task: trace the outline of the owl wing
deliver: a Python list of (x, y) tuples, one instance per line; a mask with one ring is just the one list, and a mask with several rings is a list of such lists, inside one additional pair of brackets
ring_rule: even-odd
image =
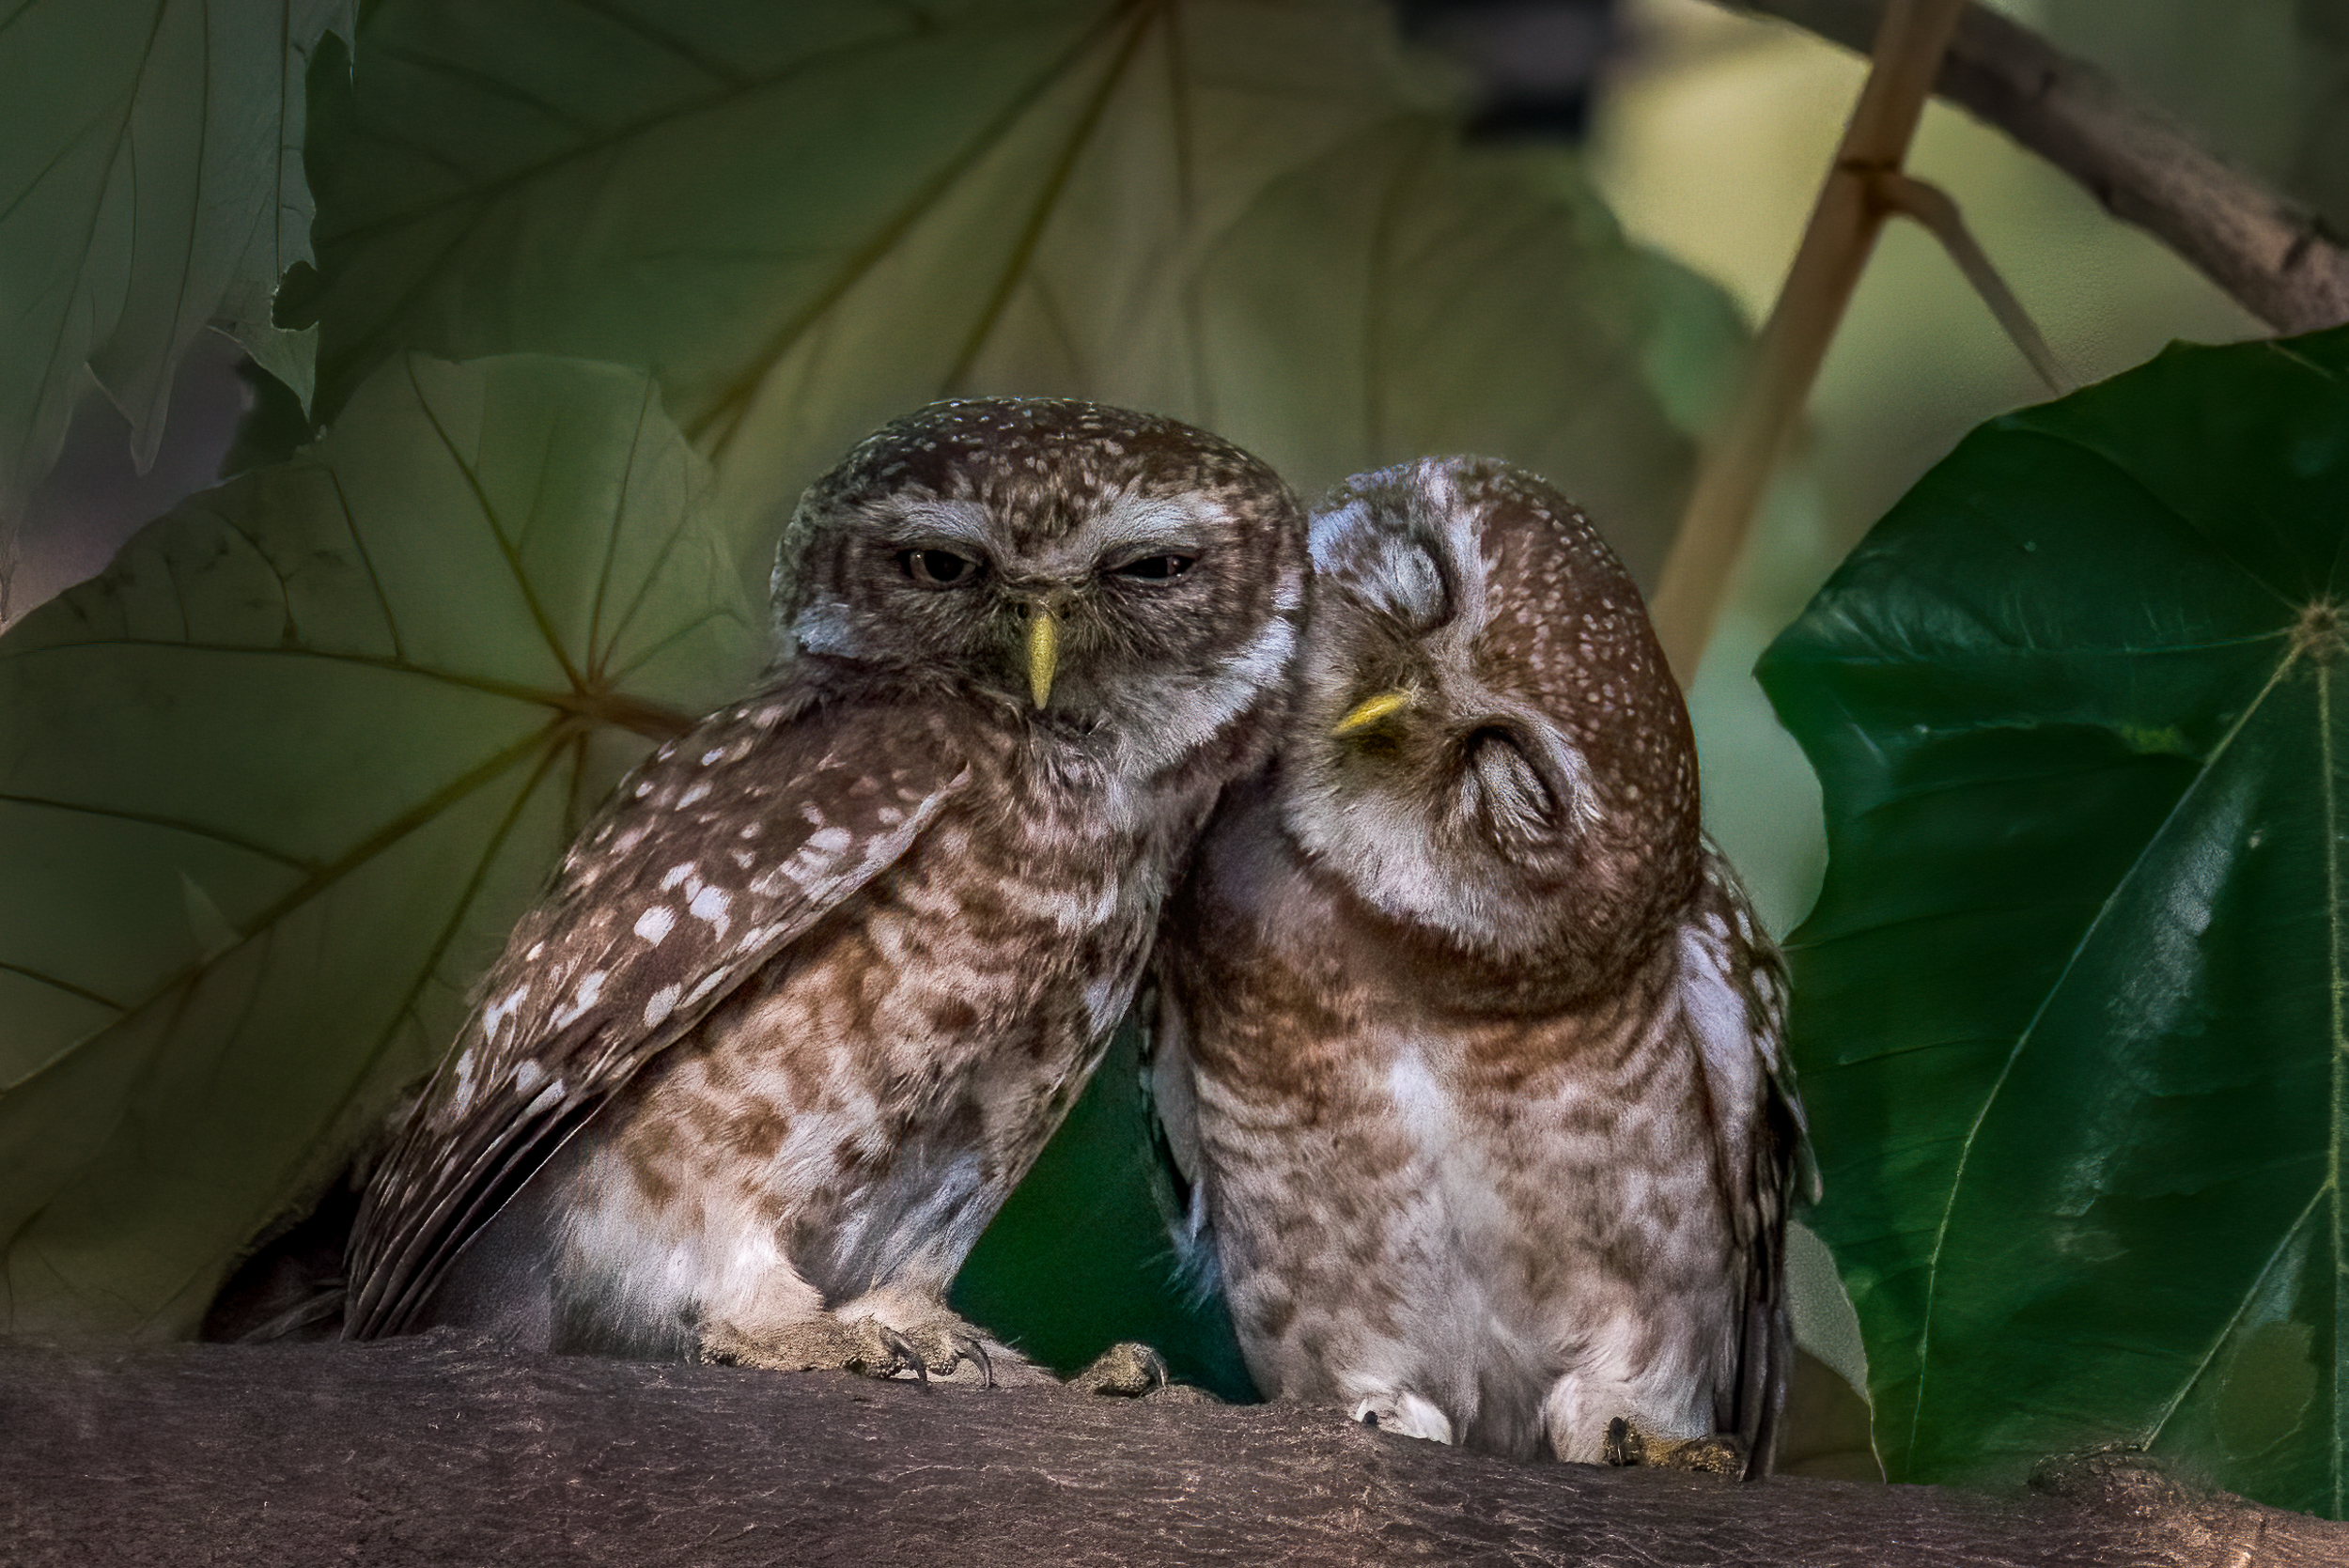
[(1693, 1031), (1711, 1107), (1716, 1157), (1728, 1189), (1736, 1241), (1746, 1259), (1746, 1292), (1737, 1382), (1717, 1407), (1718, 1429), (1739, 1434), (1748, 1446), (1751, 1475), (1768, 1472), (1793, 1357), (1792, 1326), (1784, 1287), (1785, 1224), (1795, 1198), (1818, 1196), (1806, 1124), (1786, 1048), (1786, 985), (1783, 965), (1726, 862), (1707, 848), (1704, 890), (1682, 931), (1681, 1001)]
[(400, 1331), (428, 1300), (459, 1250), (553, 1153), (652, 1058), (684, 1035), (747, 978), (903, 854), (971, 775), (961, 757), (917, 708), (823, 702), (804, 676), (708, 719), (640, 767), (573, 846), (548, 893), (517, 925), (459, 1035), (369, 1188), (352, 1235), (345, 1336), (363, 1339)]
[(1153, 982), (1138, 1000), (1134, 1013), (1142, 1042), (1140, 1069), (1144, 1115), (1159, 1176), (1152, 1188), (1169, 1199), (1163, 1216), (1174, 1250), (1177, 1278), (1190, 1296), (1202, 1301), (1220, 1296), (1221, 1285), (1213, 1233), (1201, 1179), (1202, 1152), (1197, 1132), (1196, 1091), (1187, 1047), (1187, 1023), (1173, 986)]

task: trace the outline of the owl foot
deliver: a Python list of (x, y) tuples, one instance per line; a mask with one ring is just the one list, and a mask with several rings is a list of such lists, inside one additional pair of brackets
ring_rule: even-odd
[(927, 1382), (926, 1359), (912, 1340), (868, 1315), (848, 1322), (831, 1315), (794, 1323), (755, 1337), (722, 1323), (703, 1330), (698, 1354), (700, 1362), (784, 1371), (840, 1370), (876, 1378), (892, 1378), (910, 1372), (922, 1381)]
[(1650, 1436), (1624, 1417), (1610, 1421), (1603, 1451), (1605, 1463), (1620, 1467), (1639, 1466), (1690, 1470), (1736, 1478), (1745, 1475), (1750, 1459), (1744, 1443), (1732, 1435), (1719, 1434), (1686, 1439)]
[(1068, 1379), (1065, 1386), (1072, 1390), (1120, 1397), (1143, 1398), (1169, 1387), (1169, 1371), (1163, 1358), (1153, 1347), (1134, 1342), (1122, 1342), (1108, 1348), (1091, 1363)]

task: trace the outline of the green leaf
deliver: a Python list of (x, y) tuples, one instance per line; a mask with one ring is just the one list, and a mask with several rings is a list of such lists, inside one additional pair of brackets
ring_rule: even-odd
[(351, 29), (354, 0), (79, 0), (64, 5), (23, 2), (0, 13), (0, 615), (25, 501), (57, 457), (86, 365), (132, 423), (133, 454), (142, 470), (156, 453), (175, 366), (195, 334), (218, 318), (272, 372), (306, 395), (311, 350), (270, 326), (267, 303), (284, 268), (308, 256), (309, 203), (300, 163), (307, 59), (326, 28)]
[(648, 742), (727, 697), (754, 671), (764, 640), (741, 600), (723, 529), (703, 505), (708, 471), (663, 415), (648, 379), (612, 367), (522, 357), (454, 366), (403, 355), (357, 391), (330, 437), (296, 458), (196, 497), (135, 536), (107, 573), (31, 613), (0, 644), (0, 1331), (173, 1334), (191, 1330), (237, 1249), (292, 1195), (329, 1177), (401, 1087), (434, 1064), (461, 1019), (464, 994), (586, 814)]
[(1816, 1225), (1835, 1248), (1866, 1332), (1880, 1450), (1895, 1481), (2001, 1474), (2037, 1454), (2112, 1442), (2178, 1456), (2223, 1486), (2280, 1505), (2342, 1514), (2349, 1444), (2349, 1293), (2341, 1173), (2349, 1134), (2343, 1001), (2344, 559), (2349, 557), (2349, 333), (2282, 343), (2172, 349), (2134, 373), (1977, 429), (1881, 522), (1761, 662), (1761, 680), (1823, 779), (1831, 859), (1818, 905), (1793, 939), (1795, 1043), (1827, 1186)]
[(883, 419), (942, 395), (1005, 393), (1079, 395), (1190, 418), (1252, 446), (1307, 491), (1359, 469), (1441, 449), (1495, 452), (1548, 473), (1593, 508), (1638, 571), (1657, 567), (1690, 467), (1690, 444), (1666, 411), (1691, 335), (1725, 347), (1738, 335), (1721, 299), (1626, 245), (1567, 154), (1465, 150), (1456, 108), (1401, 55), (1386, 8), (1362, 0), (1129, 6), (1112, 0), (976, 0), (911, 8), (856, 0), (753, 8), (723, 0), (616, 0), (583, 9), (567, 0), (388, 0), (368, 9), (346, 96), (323, 67), (311, 165), (319, 194), (321, 396), (326, 407), (381, 356), (408, 345), (458, 355), (531, 348), (651, 365), (730, 495), (774, 506)]

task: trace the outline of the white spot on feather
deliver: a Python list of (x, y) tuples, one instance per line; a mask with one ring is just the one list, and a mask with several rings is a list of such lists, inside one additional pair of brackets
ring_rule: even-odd
[(664, 939), (674, 927), (676, 917), (671, 910), (663, 907), (655, 906), (646, 909), (636, 921), (633, 928), (635, 935), (648, 943), (657, 945)]
[(714, 887), (702, 887), (692, 898), (689, 910), (694, 917), (711, 925), (717, 938), (723, 939), (732, 924), (728, 913), (730, 899), (723, 890)]
[(556, 1014), (551, 1022), (555, 1029), (566, 1028), (582, 1017), (597, 1003), (607, 976), (607, 971), (598, 970), (590, 973), (583, 980), (574, 995), (572, 1005)]
[(504, 997), (485, 1009), (483, 1017), (483, 1033), (490, 1041), (494, 1042), (508, 1024), (521, 1004), (528, 997), (529, 987), (526, 983), (517, 986)]
[(657, 990), (646, 1003), (644, 1019), (646, 1028), (658, 1028), (675, 1009), (679, 999), (680, 987), (675, 984)]
[(460, 1115), (469, 1111), (475, 1094), (479, 1064), (477, 1052), (469, 1048), (459, 1056), (457, 1063), (455, 1110)]

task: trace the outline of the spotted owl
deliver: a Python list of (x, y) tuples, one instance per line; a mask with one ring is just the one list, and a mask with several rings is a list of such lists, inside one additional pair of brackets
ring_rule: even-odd
[(1703, 837), (1691, 727), (1633, 582), (1585, 516), (1539, 478), (1491, 460), (1416, 461), (1346, 482), (1311, 520), (1315, 602), (1277, 762), (1232, 792), (1168, 912), (1149, 1075), (1171, 1150), (1190, 1184), (1184, 1242), (1221, 1280), (1251, 1374), (1267, 1395), (1334, 1403), (1379, 1428), (1513, 1455), (1676, 1462), (1756, 1473), (1766, 1467), (1792, 1347), (1781, 1279), (1785, 1213), (1803, 1141), (1801, 1114), (1782, 1050), (1782, 969), (1730, 871)]
[(366, 1188), (350, 1250), (345, 1334), (362, 1339), (450, 1322), (555, 1350), (916, 1374), (984, 1368), (989, 1344), (942, 1304), (959, 1265), (1069, 1108), (1135, 993), (1163, 902), (1223, 785), (1261, 765), (1276, 737), (1306, 594), (1303, 513), (1276, 474), (1225, 441), (1164, 419), (1067, 400), (973, 400), (938, 404), (881, 428), (808, 489), (785, 531), (774, 579), (779, 662), (756, 695), (707, 718), (626, 779), (510, 937), (456, 1044)]

